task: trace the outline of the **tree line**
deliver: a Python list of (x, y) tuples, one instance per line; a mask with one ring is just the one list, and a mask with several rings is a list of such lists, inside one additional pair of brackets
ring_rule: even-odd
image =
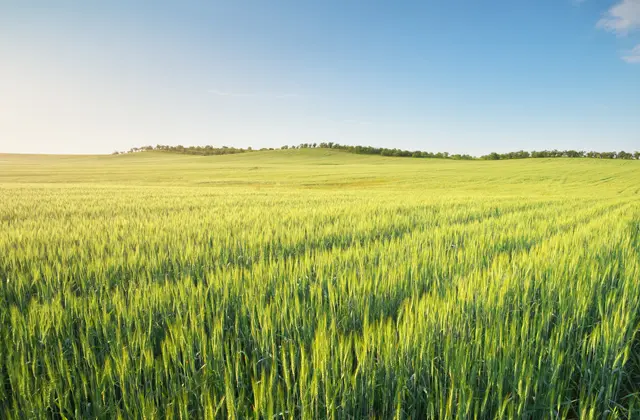
[(611, 159), (640, 159), (640, 151), (636, 151), (632, 153), (623, 151), (615, 152), (605, 152), (566, 150), (544, 150), (542, 151), (534, 151), (530, 152), (524, 151), (513, 152), (501, 154), (494, 152), (479, 158), (486, 160), (520, 159), (527, 158), (588, 158)]
[(259, 149), (230, 147), (226, 146), (218, 147), (209, 145), (205, 146), (184, 146), (180, 145), (174, 146), (163, 145), (135, 147), (125, 152), (114, 152), (114, 154), (135, 153), (149, 151), (157, 151), (205, 156), (244, 153), (256, 151), (316, 148), (342, 150), (350, 153), (398, 157), (427, 158), (462, 160), (501, 160), (535, 158), (584, 158), (640, 160), (640, 151), (630, 152), (621, 151), (605, 152), (566, 150), (519, 151), (506, 153), (492, 153), (478, 157), (466, 154), (450, 154), (446, 152), (433, 152), (404, 150), (396, 148), (383, 148), (368, 146), (359, 146), (343, 145), (332, 142), (323, 142), (319, 143), (303, 143), (296, 146), (285, 145), (279, 148), (263, 148)]
[(125, 152), (116, 151), (112, 154), (122, 154), (135, 153), (149, 151), (159, 151), (176, 153), (207, 156), (210, 155), (214, 155), (235, 154), (253, 151), (251, 147), (246, 149), (242, 148), (228, 147), (227, 146), (217, 147), (209, 145), (203, 146), (190, 146), (186, 147), (181, 145), (175, 146), (158, 145), (152, 146), (135, 147)]

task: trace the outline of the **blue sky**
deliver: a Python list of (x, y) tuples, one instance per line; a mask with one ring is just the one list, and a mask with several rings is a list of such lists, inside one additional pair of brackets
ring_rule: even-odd
[(0, 152), (47, 153), (105, 153), (148, 144), (219, 145), (266, 147), (323, 141), (471, 154), (528, 149), (640, 150), (640, 0), (380, 1), (327, 0), (317, 1), (102, 1), (0, 0)]

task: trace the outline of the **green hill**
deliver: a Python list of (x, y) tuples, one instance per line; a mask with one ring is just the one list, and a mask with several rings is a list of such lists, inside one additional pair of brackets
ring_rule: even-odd
[(360, 155), (325, 149), (295, 149), (256, 152), (218, 156), (201, 156), (183, 155), (164, 152), (145, 152), (112, 156), (0, 155), (0, 184), (22, 184), (26, 183), (65, 184), (221, 186), (235, 186), (283, 188), (326, 188), (414, 190), (419, 193), (430, 191), (440, 194), (468, 194), (563, 195), (568, 194), (589, 195), (635, 195), (640, 193), (640, 161), (627, 160), (571, 159), (558, 158), (499, 161), (460, 161), (436, 159), (415, 159)]
[(497, 161), (396, 158), (353, 154), (332, 150), (302, 149), (203, 157), (152, 151), (113, 156), (58, 156), (0, 155), (0, 418), (264, 418), (638, 418), (640, 409), (640, 160), (536, 159)]

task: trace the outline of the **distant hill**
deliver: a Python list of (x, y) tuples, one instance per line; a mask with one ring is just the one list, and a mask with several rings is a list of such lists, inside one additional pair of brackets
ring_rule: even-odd
[(549, 196), (636, 195), (640, 194), (640, 162), (636, 160), (580, 159), (529, 159), (492, 162), (481, 160), (459, 161), (448, 159), (397, 159), (385, 156), (352, 154), (338, 149), (311, 148), (303, 149), (269, 150), (219, 156), (196, 156), (155, 151), (120, 155), (55, 156), (51, 155), (0, 155), (0, 186), (7, 187), (38, 183), (41, 187), (61, 184), (121, 185), (126, 186), (236, 187), (293, 189), (305, 188), (338, 189), (354, 189), (387, 188), (395, 190), (406, 190), (412, 194), (432, 193), (442, 195), (534, 195)]

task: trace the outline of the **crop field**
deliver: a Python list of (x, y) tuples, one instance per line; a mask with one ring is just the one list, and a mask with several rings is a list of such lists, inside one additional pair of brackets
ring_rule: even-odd
[(363, 156), (328, 150), (289, 150), (206, 157), (153, 152), (114, 156), (42, 156), (0, 155), (0, 419), (218, 418), (293, 419), (392, 418), (638, 418), (640, 408), (640, 162), (586, 159), (534, 159), (503, 161), (460, 161)]

